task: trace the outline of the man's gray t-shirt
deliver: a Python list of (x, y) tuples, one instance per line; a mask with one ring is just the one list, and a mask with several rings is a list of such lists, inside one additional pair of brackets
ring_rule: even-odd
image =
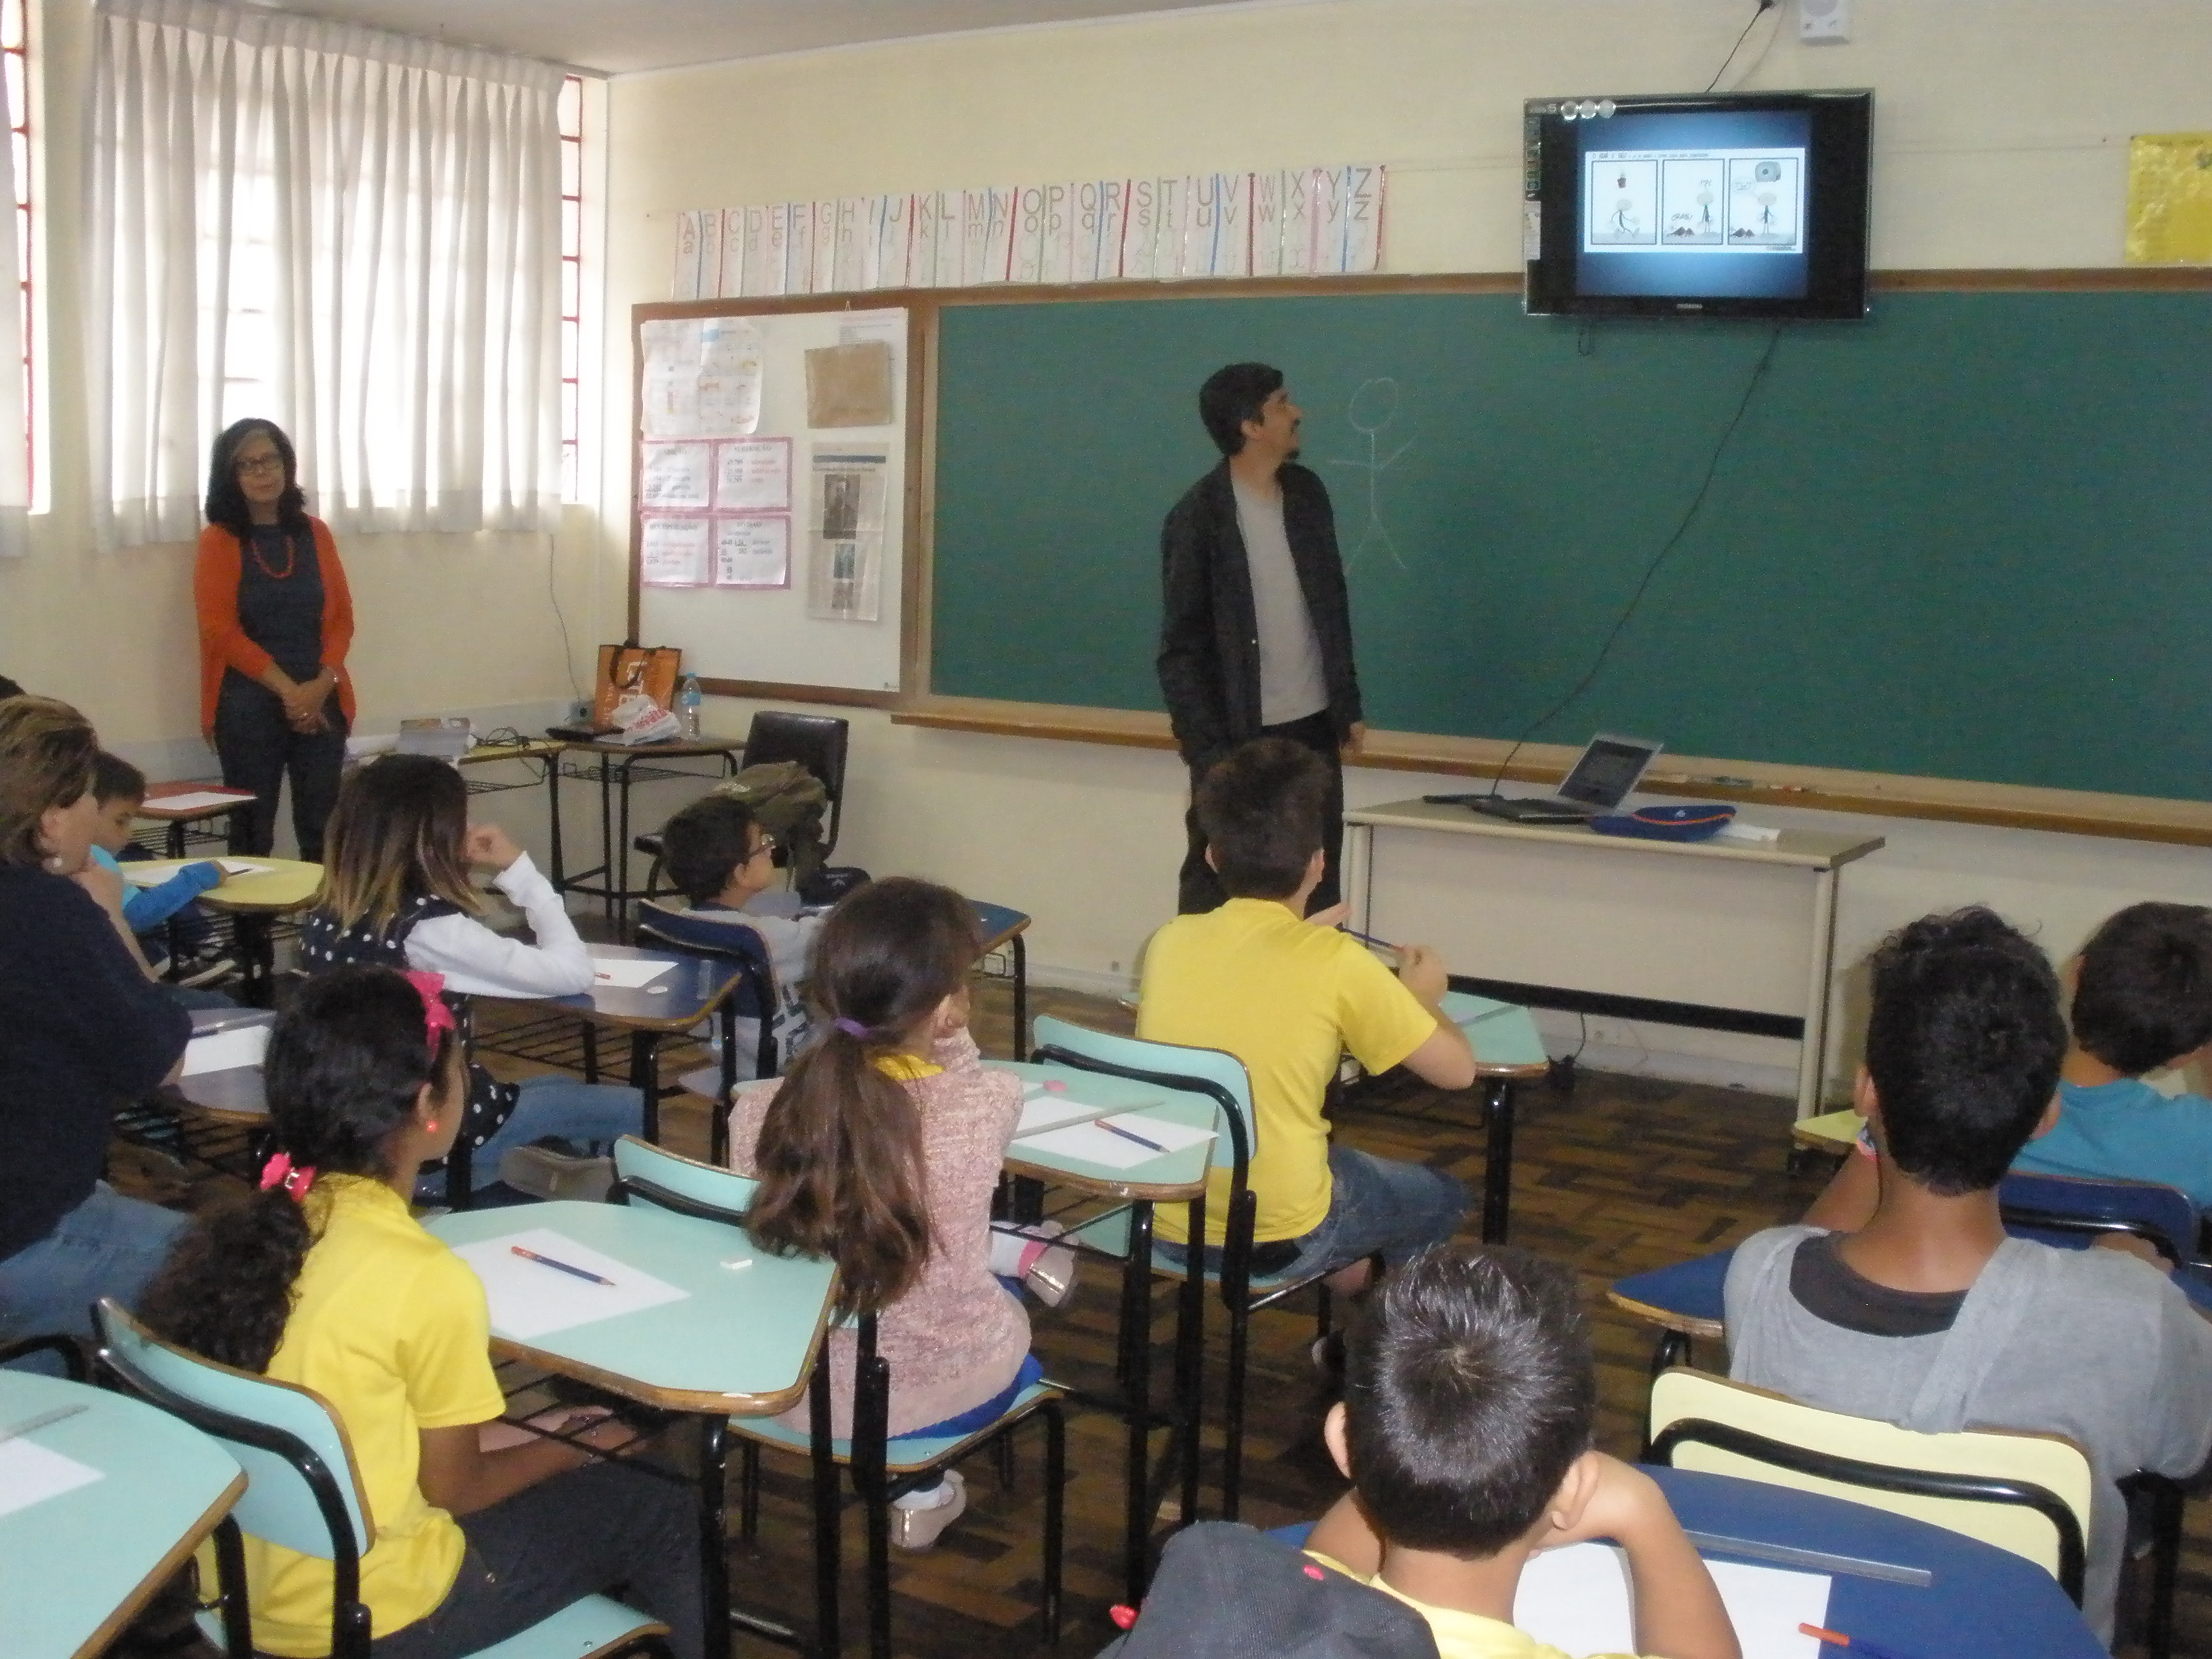
[(1278, 726), (1328, 708), (1329, 699), (1321, 650), (1286, 534), (1280, 491), (1271, 499), (1258, 496), (1232, 479), (1239, 528), (1244, 544), (1254, 600), (1260, 658), (1261, 719), (1263, 725)]
[(2115, 1251), (2069, 1251), (2010, 1238), (1984, 1267), (1948, 1328), (1922, 1335), (1878, 1335), (1832, 1322), (1809, 1310), (1792, 1291), (1792, 1267), (1800, 1245), (1821, 1230), (1788, 1225), (1759, 1233), (1737, 1248), (1724, 1284), (1731, 1377), (1820, 1407), (1935, 1433), (1981, 1426), (2055, 1433), (2076, 1440), (2088, 1454), (2095, 1480), (2083, 1613), (2109, 1645), (2126, 1524), (2117, 1480), (2140, 1469), (2176, 1476), (2194, 1474), (2212, 1450), (2212, 1327), (2154, 1267)]

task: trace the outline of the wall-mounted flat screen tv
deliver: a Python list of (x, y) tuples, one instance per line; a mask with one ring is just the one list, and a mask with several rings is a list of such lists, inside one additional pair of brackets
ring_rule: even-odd
[(1869, 90), (1532, 99), (1524, 105), (1525, 307), (1530, 313), (1579, 316), (1711, 316), (1857, 319), (1866, 314), (1872, 94)]

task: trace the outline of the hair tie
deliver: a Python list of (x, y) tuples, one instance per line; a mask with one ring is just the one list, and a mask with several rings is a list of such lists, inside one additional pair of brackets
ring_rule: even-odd
[(265, 1192), (281, 1185), (287, 1194), (296, 1201), (303, 1201), (317, 1172), (313, 1166), (295, 1165), (289, 1153), (280, 1152), (272, 1155), (264, 1164), (259, 1179), (258, 1190)]
[(423, 1002), (425, 1027), (431, 1060), (436, 1060), (441, 1034), (456, 1030), (457, 1024), (453, 1013), (441, 996), (445, 976), (439, 973), (418, 970), (403, 970), (403, 976), (416, 991)]
[(858, 1041), (866, 1042), (872, 1035), (870, 1029), (859, 1022), (848, 1018), (841, 1017), (833, 1021), (836, 1029)]

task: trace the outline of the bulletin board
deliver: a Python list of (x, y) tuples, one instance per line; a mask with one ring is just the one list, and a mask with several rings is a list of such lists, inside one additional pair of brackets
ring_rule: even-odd
[(711, 692), (868, 705), (897, 701), (915, 609), (906, 550), (914, 544), (912, 313), (900, 307), (786, 308), (775, 301), (640, 306), (634, 315), (634, 450), (629, 636), (642, 644), (679, 647), (684, 667)]

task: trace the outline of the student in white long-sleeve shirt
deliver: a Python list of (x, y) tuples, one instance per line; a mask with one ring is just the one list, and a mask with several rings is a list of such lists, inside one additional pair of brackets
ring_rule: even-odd
[[(449, 994), (559, 997), (587, 990), (594, 981), (591, 957), (550, 884), (502, 829), (468, 823), (466, 785), (451, 764), (428, 757), (387, 755), (360, 766), (343, 781), (325, 833), (326, 866), (318, 900), (302, 926), (302, 964), (311, 975), (343, 965), (375, 964), (441, 973)], [(464, 1133), (471, 1147), (471, 1184), (479, 1188), (496, 1179), (506, 1152), (551, 1139), (587, 1148), (642, 1130), (642, 1106), (638, 1090), (547, 1076), (506, 1085), (474, 1065)], [(484, 903), (468, 879), (471, 865), (496, 870), (491, 884), (525, 913), (534, 943), (497, 933), (479, 921)], [(425, 1177), (425, 1196), (442, 1189), (443, 1176)]]

